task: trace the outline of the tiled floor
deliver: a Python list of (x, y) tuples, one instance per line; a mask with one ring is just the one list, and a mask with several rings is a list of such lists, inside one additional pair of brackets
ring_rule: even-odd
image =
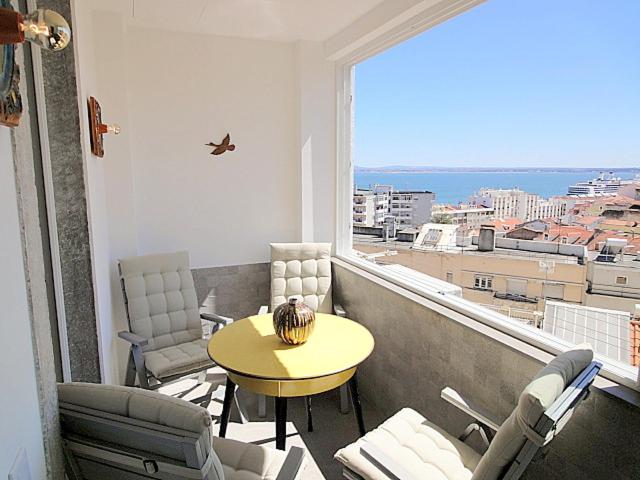
[[(356, 440), (358, 436), (356, 420), (352, 411), (348, 414), (341, 414), (338, 407), (339, 394), (337, 390), (312, 397), (314, 432), (308, 433), (304, 398), (290, 399), (288, 403), (287, 446), (295, 445), (305, 448), (308, 454), (305, 468), (300, 478), (306, 480), (336, 480), (341, 478), (341, 467), (333, 458), (333, 454), (340, 448)], [(239, 398), (247, 410), (250, 422), (241, 425), (237, 412), (232, 409), (231, 420), (227, 433), (228, 438), (267, 445), (275, 447), (275, 425), (273, 419), (274, 404), (272, 399), (268, 399), (267, 419), (257, 419), (256, 396), (248, 392), (239, 390)], [(188, 379), (160, 388), (161, 392), (186, 399), (191, 400), (211, 394), (212, 398), (203, 403), (217, 420), (222, 410), (221, 387), (225, 381), (225, 374), (220, 368), (213, 368), (207, 372), (207, 382), (198, 386), (195, 379)], [(366, 399), (362, 399), (365, 423), (369, 430), (385, 420)]]

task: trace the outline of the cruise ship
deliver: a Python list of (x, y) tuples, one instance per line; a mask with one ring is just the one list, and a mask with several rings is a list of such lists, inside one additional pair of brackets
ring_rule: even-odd
[(579, 182), (568, 187), (568, 196), (593, 196), (607, 194), (615, 194), (623, 186), (634, 182), (631, 180), (623, 180), (619, 177), (614, 176), (613, 172), (609, 172), (608, 174), (601, 172), (598, 177), (589, 181)]

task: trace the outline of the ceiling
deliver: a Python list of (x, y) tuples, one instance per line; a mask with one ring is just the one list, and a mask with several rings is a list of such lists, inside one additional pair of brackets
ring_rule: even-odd
[(123, 11), (133, 25), (189, 32), (269, 40), (286, 41), (304, 40), (323, 41), (340, 31), (384, 0), (181, 0), (121, 0), (111, 3), (111, 7)]

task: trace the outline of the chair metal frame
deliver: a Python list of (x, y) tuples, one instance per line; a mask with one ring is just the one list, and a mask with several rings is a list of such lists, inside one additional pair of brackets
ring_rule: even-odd
[[(181, 379), (195, 376), (199, 374), (199, 382), (203, 382), (206, 371), (214, 365), (209, 365), (201, 367), (176, 375), (159, 379), (153, 376), (146, 368), (143, 352), (143, 347), (148, 344), (148, 340), (132, 332), (127, 295), (125, 288), (125, 281), (123, 277), (120, 263), (118, 261), (118, 269), (121, 287), (129, 331), (124, 331), (118, 332), (118, 336), (131, 344), (125, 379), (125, 385), (130, 386), (135, 386), (136, 375), (141, 388), (153, 390), (163, 385), (174, 382)], [(206, 313), (200, 312), (200, 319), (213, 325), (212, 335), (221, 327), (229, 324), (234, 320), (212, 313)], [(155, 380), (155, 383), (150, 383), (150, 380)]]
[[(203, 436), (210, 434), (208, 429), (199, 435), (195, 433), (139, 420), (133, 422), (126, 417), (60, 402), (63, 448), (67, 474), (70, 480), (84, 480), (79, 460), (92, 462), (92, 466), (109, 470), (109, 478), (115, 480), (137, 478), (153, 478), (167, 480), (191, 479), (212, 480), (218, 476), (210, 474), (214, 456), (210, 442)], [(294, 480), (300, 471), (305, 453), (304, 448), (292, 447), (287, 455), (276, 480)], [(121, 438), (136, 439), (137, 444), (148, 445), (161, 451), (168, 448), (184, 452), (185, 464), (161, 455), (122, 446), (118, 443)], [(105, 440), (95, 440), (86, 432), (99, 432)]]
[[(500, 480), (519, 480), (540, 449), (548, 445), (551, 441), (564, 427), (581, 401), (588, 397), (590, 387), (602, 367), (602, 363), (593, 360), (565, 389), (562, 393), (546, 410), (533, 428), (534, 434), (544, 441), (536, 442), (528, 438)], [(459, 439), (464, 441), (473, 431), (479, 431), (488, 443), (500, 427), (500, 423), (491, 418), (490, 414), (470, 404), (450, 388), (445, 388), (441, 393), (441, 397), (467, 414), (475, 418), (476, 422), (470, 424)], [(391, 480), (419, 480), (414, 477), (401, 465), (376, 446), (370, 443), (366, 443), (359, 448), (361, 454)], [(366, 480), (361, 476), (344, 466), (342, 475), (349, 480)]]

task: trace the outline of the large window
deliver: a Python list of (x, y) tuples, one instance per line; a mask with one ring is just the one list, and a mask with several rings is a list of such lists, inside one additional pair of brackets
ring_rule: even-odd
[[(379, 265), (399, 265), (462, 288), (462, 300), (450, 293), (434, 299), (551, 350), (573, 343), (589, 342), (614, 370), (631, 379), (637, 378), (637, 350), (640, 344), (634, 329), (640, 282), (634, 286), (640, 248), (640, 122), (640, 56), (640, 1), (620, 0), (613, 9), (609, 2), (530, 0), (490, 0), (387, 49), (349, 65), (341, 72), (345, 110), (339, 113), (341, 203), (345, 218), (351, 219), (354, 208), (365, 195), (375, 206), (375, 213), (355, 231), (340, 219), (338, 227), (338, 253), (348, 257), (354, 249), (373, 272)], [(397, 33), (379, 44), (394, 43)]]

